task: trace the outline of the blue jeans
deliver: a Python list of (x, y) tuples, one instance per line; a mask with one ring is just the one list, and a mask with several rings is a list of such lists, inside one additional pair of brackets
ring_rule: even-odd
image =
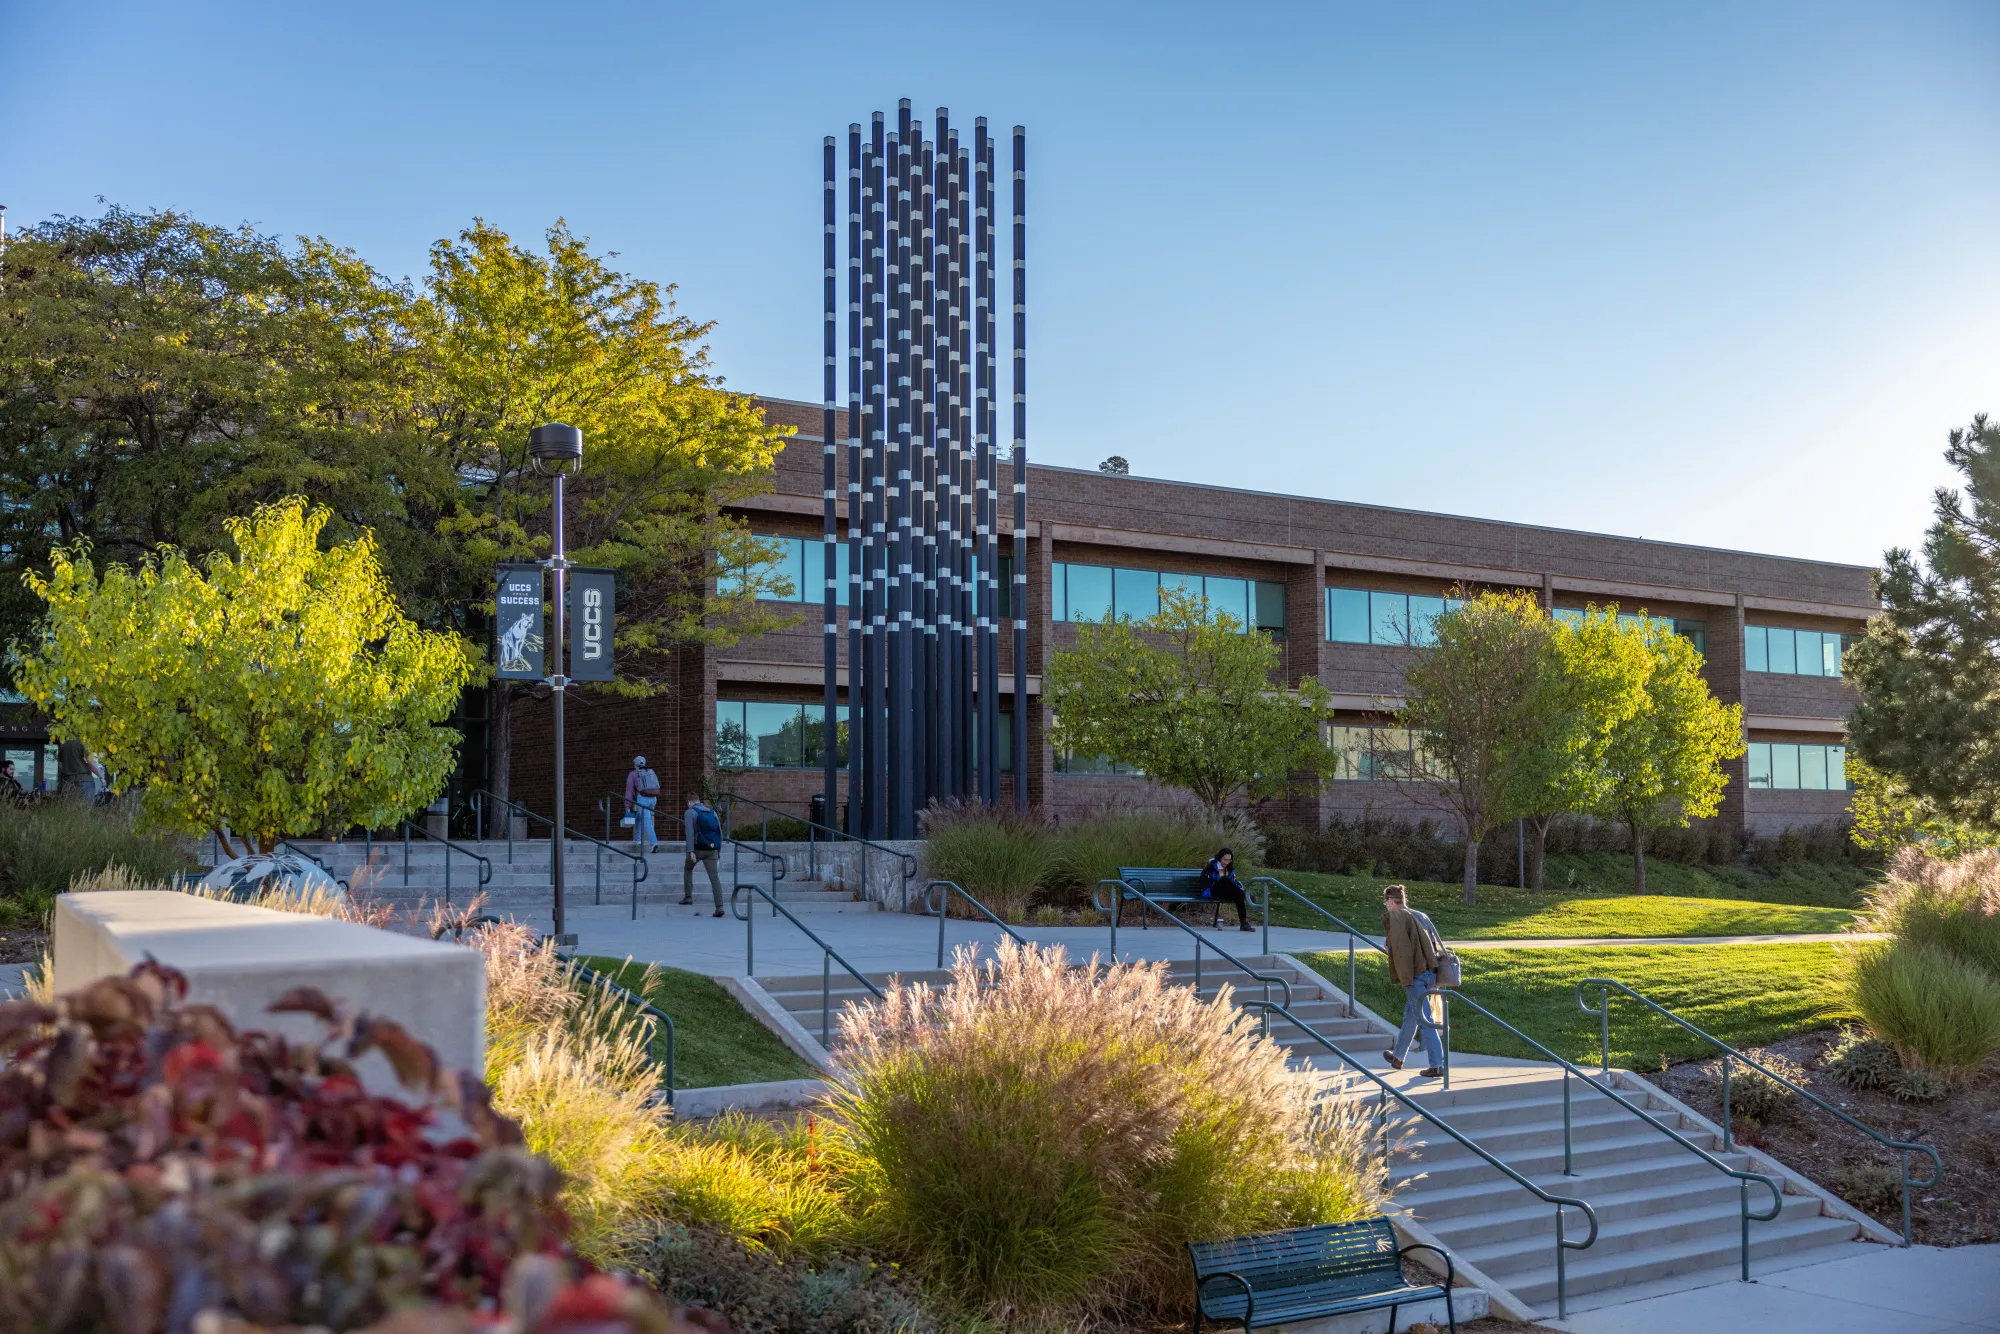
[(658, 803), (657, 796), (642, 796), (635, 797), (634, 808), (634, 842), (642, 848), (649, 848), (658, 842), (653, 815)]
[(1440, 1007), (1429, 1007), (1433, 1012), (1426, 1016), (1427, 997), (1434, 992), (1437, 976), (1435, 970), (1426, 970), (1416, 976), (1406, 989), (1406, 1005), (1401, 1025), (1392, 1054), (1400, 1061), (1407, 1053), (1415, 1036), (1420, 1033), (1429, 1068), (1441, 1068), (1443, 1057), (1439, 1034), (1428, 1024), (1419, 1021), (1426, 1017), (1435, 1022), (1441, 1022)]

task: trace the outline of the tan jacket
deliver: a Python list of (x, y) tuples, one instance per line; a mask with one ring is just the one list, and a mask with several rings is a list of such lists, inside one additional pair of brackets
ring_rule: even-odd
[(1386, 907), (1382, 921), (1385, 949), (1389, 957), (1391, 981), (1397, 986), (1406, 988), (1419, 973), (1437, 968), (1438, 956), (1414, 914), (1405, 907)]

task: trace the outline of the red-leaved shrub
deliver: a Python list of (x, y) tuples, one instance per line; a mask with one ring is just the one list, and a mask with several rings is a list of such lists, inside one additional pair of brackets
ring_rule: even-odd
[[(587, 1296), (566, 1286), (573, 1271), (556, 1169), (522, 1149), (519, 1128), (492, 1109), (477, 1075), (441, 1069), (432, 1051), (393, 1022), (346, 1015), (319, 992), (300, 988), (272, 1008), (316, 1015), (328, 1034), (319, 1044), (237, 1030), (212, 1007), (187, 1004), (181, 975), (150, 963), (44, 1006), (25, 1001), (0, 1008), (0, 1311), (9, 1330), (176, 1334), (237, 1323), (359, 1328), (411, 1307), (449, 1307), (496, 1322), (513, 1306), (513, 1329), (548, 1328), (547, 1317)], [(386, 1055), (412, 1102), (369, 1093), (357, 1077), (353, 1063), (372, 1050)]]

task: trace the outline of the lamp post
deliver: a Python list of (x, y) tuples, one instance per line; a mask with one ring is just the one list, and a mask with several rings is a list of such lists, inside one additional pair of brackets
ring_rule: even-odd
[(567, 569), (564, 529), (564, 493), (566, 476), (582, 463), (582, 431), (566, 424), (549, 423), (530, 430), (530, 451), (534, 470), (551, 475), (553, 490), (552, 525), (552, 554), (547, 564), (554, 571), (555, 583), (550, 684), (553, 692), (554, 810), (551, 840), (553, 931), (558, 946), (575, 945), (574, 937), (565, 931), (565, 831), (566, 823), (564, 702), (568, 678), (565, 673), (564, 640), (566, 615)]

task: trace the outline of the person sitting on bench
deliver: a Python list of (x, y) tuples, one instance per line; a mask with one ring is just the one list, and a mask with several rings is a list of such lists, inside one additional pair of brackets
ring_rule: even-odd
[[(1234, 903), (1240, 930), (1246, 932), (1254, 930), (1247, 920), (1247, 894), (1233, 871), (1233, 851), (1225, 846), (1209, 861), (1201, 874), (1201, 886), (1204, 897)], [(1216, 922), (1219, 927), (1219, 909)]]

